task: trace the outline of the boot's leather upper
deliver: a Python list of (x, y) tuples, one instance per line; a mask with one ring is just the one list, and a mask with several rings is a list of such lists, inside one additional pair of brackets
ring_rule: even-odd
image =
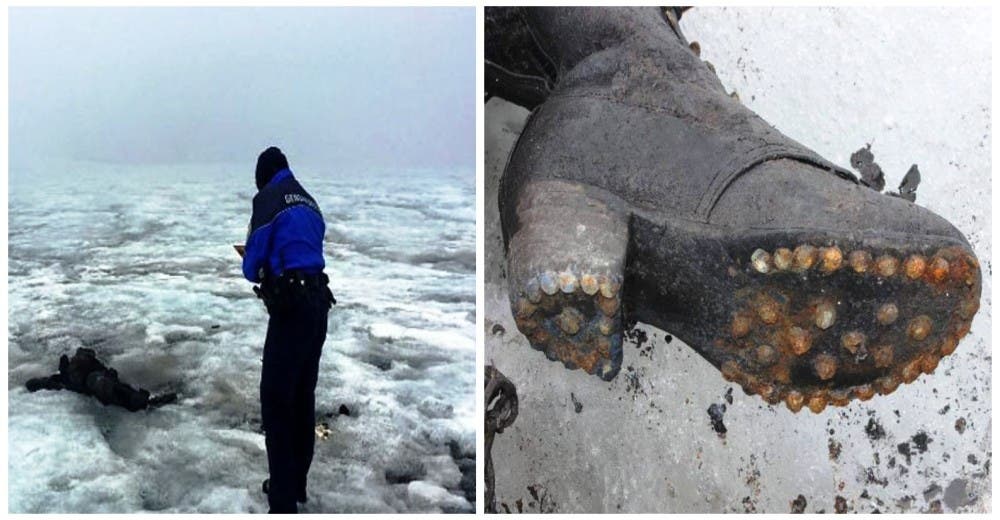
[(581, 9), (560, 10), (532, 9), (527, 16), (538, 18), (539, 41), (552, 44), (546, 51), (555, 58), (563, 72), (557, 89), (536, 112), (521, 138), (508, 171), (515, 177), (521, 171), (534, 177), (566, 178), (602, 187), (639, 206), (658, 211), (666, 210), (678, 217), (705, 222), (722, 194), (740, 175), (769, 160), (792, 158), (826, 171), (834, 178), (856, 182), (851, 174), (777, 131), (761, 118), (728, 96), (713, 73), (691, 52), (653, 9)]
[(916, 235), (937, 235), (965, 244), (965, 239), (949, 222), (914, 204), (880, 194), (861, 185), (853, 175), (780, 132), (727, 94), (711, 69), (695, 55), (656, 8), (538, 8), (523, 11), (537, 41), (559, 70), (558, 86), (533, 115), (512, 154), (501, 190), (501, 211), (506, 223), (513, 224), (512, 208), (502, 202), (530, 179), (565, 179), (604, 188), (641, 210), (667, 218), (726, 226), (761, 228), (812, 228), (828, 230), (869, 230)]

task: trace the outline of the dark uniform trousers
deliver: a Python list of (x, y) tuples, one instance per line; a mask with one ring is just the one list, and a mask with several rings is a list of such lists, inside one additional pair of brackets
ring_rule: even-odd
[(297, 513), (296, 500), (303, 501), (305, 497), (306, 479), (313, 456), (315, 437), (315, 390), (321, 353), (327, 330), (327, 317), (330, 306), (325, 286), (321, 288), (305, 288), (278, 307), (269, 309), (270, 316), (264, 350), (260, 390), (263, 427), (265, 432), (270, 477), (268, 499), (271, 513)]

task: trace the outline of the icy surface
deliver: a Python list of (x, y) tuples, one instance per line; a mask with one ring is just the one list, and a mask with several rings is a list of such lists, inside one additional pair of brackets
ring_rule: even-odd
[[(260, 424), (258, 387), (267, 314), (241, 275), (239, 258), (230, 245), (243, 242), (253, 193), (252, 164), (142, 167), (95, 164), (46, 165), (11, 172), (9, 210), (9, 502), (10, 512), (265, 512), (268, 505), (259, 488), (268, 471)], [(332, 309), (317, 390), (317, 419), (332, 430), (328, 440), (318, 440), (304, 512), (426, 512), (474, 510), (460, 488), (462, 473), (451, 453), (471, 455), (475, 450), (475, 241), (474, 178), (471, 171), (337, 172), (327, 168), (295, 168), (296, 174), (321, 205), (328, 225), (325, 250), (332, 289), (340, 303)], [(126, 380), (156, 392), (179, 391), (179, 404), (132, 414), (71, 392), (25, 391), (25, 380), (55, 372), (58, 356), (82, 346), (91, 347)], [(423, 468), (413, 482), (386, 483), (385, 469), (402, 464)], [(350, 409), (350, 417), (336, 414), (341, 403)]]
[[(923, 178), (916, 202), (946, 217), (967, 235), (983, 265), (982, 308), (956, 353), (944, 359), (933, 376), (925, 376), (887, 396), (814, 415), (806, 411), (794, 415), (783, 406), (771, 407), (724, 381), (719, 372), (667, 331), (641, 326), (650, 339), (641, 352), (627, 341), (622, 373), (610, 384), (547, 360), (518, 333), (508, 308), (496, 201), (496, 182), (528, 112), (499, 100), (490, 100), (486, 113), (486, 230), (487, 234), (486, 357), (517, 385), (520, 401), (518, 420), (495, 439), (493, 454), (499, 510), (578, 512), (789, 512), (797, 496), (806, 498), (805, 512), (833, 512), (840, 496), (847, 511), (989, 511), (991, 499), (991, 81), (990, 12), (986, 9), (735, 9), (697, 7), (685, 14), (681, 25), (689, 41), (699, 41), (703, 58), (713, 63), (727, 89), (783, 132), (845, 167), (851, 153), (868, 143), (886, 174), (887, 189), (895, 189), (912, 163), (918, 163)], [(716, 434), (708, 409), (724, 406), (725, 437)]]

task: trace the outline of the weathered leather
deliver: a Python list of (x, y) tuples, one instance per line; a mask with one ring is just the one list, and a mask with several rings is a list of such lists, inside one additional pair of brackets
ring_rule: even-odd
[(533, 114), (521, 136), (507, 166), (500, 192), (501, 214), (507, 230), (516, 229), (513, 201), (528, 180), (559, 179), (579, 182), (607, 190), (654, 218), (669, 218), (734, 227), (765, 228), (813, 227), (834, 230), (878, 226), (896, 232), (935, 234), (965, 243), (960, 233), (940, 217), (909, 203), (879, 194), (859, 184), (849, 171), (832, 163), (779, 131), (727, 94), (715, 74), (689, 48), (656, 8), (531, 8), (522, 11), (545, 55), (552, 59), (560, 74), (556, 88)]
[(899, 384), (931, 372), (968, 332), (981, 295), (980, 266), (963, 235), (943, 218), (902, 198), (885, 196), (859, 183), (852, 174), (781, 133), (726, 93), (711, 69), (689, 49), (671, 14), (652, 8), (524, 8), (519, 15), (531, 42), (556, 72), (555, 87), (533, 113), (512, 152), (500, 186), (498, 201), (508, 262), (507, 275), (512, 311), (519, 330), (549, 358), (609, 380), (616, 376), (623, 360), (622, 332), (637, 320), (672, 332), (719, 369), (725, 378), (773, 403), (783, 400), (794, 412), (805, 406), (818, 413), (829, 403), (838, 405), (894, 391)]

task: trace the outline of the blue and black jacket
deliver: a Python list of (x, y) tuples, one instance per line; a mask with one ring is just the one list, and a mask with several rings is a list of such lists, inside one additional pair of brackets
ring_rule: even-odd
[(263, 277), (276, 278), (289, 269), (319, 274), (325, 266), (323, 255), (323, 242), (325, 231), (325, 223), (318, 204), (295, 179), (290, 169), (286, 168), (278, 172), (253, 198), (253, 211), (246, 241), (242, 270), (244, 275), (249, 281), (259, 283)]

